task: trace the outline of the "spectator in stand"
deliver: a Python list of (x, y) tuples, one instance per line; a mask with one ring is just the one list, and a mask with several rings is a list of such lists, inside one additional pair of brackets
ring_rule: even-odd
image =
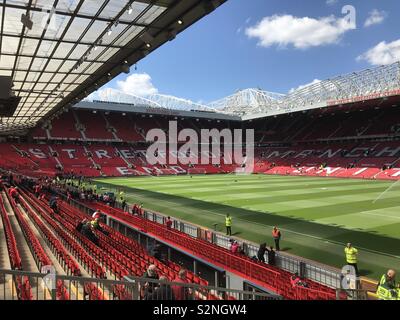
[[(179, 285), (173, 285), (172, 288), (173, 293), (176, 300), (192, 300), (193, 290), (190, 288)], [(174, 282), (179, 283), (190, 283), (187, 279), (187, 272), (185, 269), (181, 269), (178, 274), (176, 278), (172, 281)]]
[(295, 288), (300, 280), (300, 278), (299, 278), (297, 273), (296, 273), (290, 277), (290, 281), (292, 288)]
[[(153, 293), (156, 288), (158, 287), (158, 283), (146, 282), (145, 284), (140, 287), (140, 295), (141, 299), (143, 299), (147, 296)], [(149, 265), (149, 266), (145, 272), (142, 277), (146, 279), (148, 279), (159, 280), (159, 276), (157, 271), (157, 267), (153, 264), (151, 265)]]
[(228, 250), (231, 251), (232, 246), (234, 242), (234, 239), (229, 239)]
[(276, 251), (280, 251), (280, 245), (281, 233), (279, 229), (275, 226), (274, 225), (272, 232), (272, 236), (274, 240), (275, 244), (275, 247)]
[(18, 187), (14, 186), (9, 189), (9, 194), (12, 199), (17, 203), (19, 203), (19, 192)]
[(127, 203), (125, 199), (124, 198), (121, 204), (121, 207), (123, 211), (127, 211)]
[(162, 260), (162, 247), (160, 243), (156, 243), (153, 248), (152, 253), (153, 257), (157, 259), (158, 260)]
[(91, 227), (93, 231), (97, 231), (96, 230), (101, 232), (106, 235), (110, 234), (100, 226), (100, 218), (96, 218), (90, 222)]
[(89, 221), (86, 219), (82, 219), (84, 220), (80, 221), (76, 227), (76, 229), (79, 233), (80, 232), (82, 231), (82, 227)]
[(165, 223), (167, 227), (167, 229), (171, 229), (172, 227), (173, 221), (172, 221), (170, 216), (168, 216), (166, 221)]
[(38, 182), (34, 187), (34, 193), (36, 197), (37, 198), (39, 199), (42, 187)]
[(104, 194), (103, 197), (103, 202), (108, 203), (110, 202), (110, 196), (108, 194)]
[(53, 213), (57, 213), (59, 212), (58, 203), (58, 197), (56, 196), (52, 196), (50, 200), (49, 201), (49, 205), (53, 212)]
[(67, 191), (67, 202), (70, 203), (70, 201), (72, 198), (71, 192), (69, 191)]
[(238, 242), (237, 241), (233, 241), (232, 246), (231, 244), (231, 249), (230, 249), (233, 254), (235, 254), (239, 253), (239, 250), (240, 246)]
[(102, 214), (100, 210), (98, 209), (96, 209), (92, 215), (93, 220), (94, 219), (98, 219), (102, 217)]
[(267, 248), (267, 252), (268, 260), (267, 259), (268, 264), (274, 266), (275, 264), (275, 252), (272, 246), (271, 246), (269, 250)]
[(131, 212), (132, 215), (136, 215), (137, 213), (137, 204), (133, 204)]
[(143, 217), (144, 215), (145, 209), (144, 211), (143, 204), (142, 202), (139, 206), (138, 211), (139, 215)]
[(81, 192), (80, 195), (80, 200), (85, 201), (86, 197), (85, 193), (83, 192)]
[(92, 230), (92, 227), (91, 222), (88, 221), (87, 223), (83, 224), (82, 228), (81, 229), (81, 233), (91, 241), (95, 244), (98, 245), (98, 239), (97, 237)]
[[(154, 288), (154, 291), (151, 293), (146, 293), (144, 300), (174, 300), (174, 297), (172, 289), (170, 285), (168, 284), (160, 284), (160, 286)], [(168, 281), (168, 278), (165, 276), (160, 276), (159, 280), (162, 281)]]
[(298, 273), (296, 273), (290, 277), (290, 282), (293, 288), (300, 286), (298, 287), (303, 287), (308, 288), (309, 286), (308, 284), (299, 277)]
[(257, 253), (257, 257), (260, 262), (265, 262), (265, 258), (264, 258), (267, 248), (266, 249), (267, 245), (266, 243), (262, 243), (259, 248), (259, 249)]

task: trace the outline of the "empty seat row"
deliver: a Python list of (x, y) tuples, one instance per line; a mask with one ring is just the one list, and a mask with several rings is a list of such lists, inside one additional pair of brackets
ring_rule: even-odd
[[(79, 267), (75, 261), (70, 256), (62, 244), (53, 234), (49, 229), (40, 219), (28, 204), (26, 200), (21, 196), (21, 203), (32, 220), (46, 241), (49, 246), (53, 251), (53, 252), (58, 259), (62, 266), (66, 269), (67, 273), (76, 276), (80, 276), (81, 272)], [(21, 191), (21, 195), (25, 195), (23, 191)]]
[[(41, 270), (43, 266), (49, 266), (53, 264), (41, 245), (38, 239), (33, 232), (31, 228), (17, 205), (14, 200), (9, 196), (7, 191), (7, 195), (18, 222), (24, 235), (28, 245), (30, 248), (36, 263), (39, 270)], [(58, 299), (66, 300), (70, 297), (66, 294), (66, 290), (62, 282), (58, 282), (56, 290)], [(23, 297), (28, 297), (32, 298), (32, 294), (29, 293), (30, 288), (29, 280), (23, 279), (19, 285), (23, 292)], [(21, 201), (23, 199), (20, 197)]]
[(3, 223), (7, 247), (10, 260), (11, 268), (14, 270), (21, 270), (22, 268), (21, 260), (17, 246), (17, 245), (14, 233), (12, 229), (10, 221), (6, 211), (2, 197), (0, 192), (0, 212)]

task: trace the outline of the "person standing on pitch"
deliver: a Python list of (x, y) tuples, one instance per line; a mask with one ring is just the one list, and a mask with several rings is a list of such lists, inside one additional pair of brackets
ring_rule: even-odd
[(351, 243), (348, 243), (344, 250), (347, 264), (354, 267), (355, 269), (356, 274), (358, 277), (358, 272), (357, 259), (358, 251), (357, 249), (353, 247)]
[(280, 245), (281, 233), (279, 229), (275, 226), (274, 227), (272, 231), (272, 236), (274, 240), (275, 244), (275, 247), (276, 251), (280, 251)]
[(226, 230), (226, 235), (232, 236), (231, 235), (231, 230), (232, 222), (232, 218), (229, 213), (226, 216), (225, 220)]

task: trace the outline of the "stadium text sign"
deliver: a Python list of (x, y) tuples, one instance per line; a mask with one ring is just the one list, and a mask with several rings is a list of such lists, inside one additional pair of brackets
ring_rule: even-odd
[(331, 100), (327, 101), (327, 105), (329, 106), (333, 106), (335, 105), (351, 103), (370, 100), (400, 95), (400, 89), (394, 89), (396, 90), (392, 90), (379, 93), (375, 93), (367, 95), (354, 97), (350, 98), (335, 100)]
[[(224, 164), (229, 165), (234, 164), (240, 167), (242, 172), (253, 173), (254, 165), (254, 129), (245, 129), (245, 141), (243, 141), (243, 136), (244, 130), (240, 129), (201, 129), (199, 134), (194, 129), (186, 128), (178, 131), (177, 121), (169, 121), (169, 128), (168, 133), (161, 129), (153, 129), (148, 131), (146, 137), (146, 141), (154, 143), (146, 150), (146, 158), (148, 163), (152, 165), (173, 165), (177, 164), (190, 165), (220, 165)], [(166, 153), (169, 157), (164, 157)], [(245, 145), (245, 150), (242, 149)], [(201, 150), (199, 153), (199, 146)]]

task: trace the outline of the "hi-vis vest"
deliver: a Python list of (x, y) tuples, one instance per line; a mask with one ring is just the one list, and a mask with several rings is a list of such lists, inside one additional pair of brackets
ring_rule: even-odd
[(225, 221), (226, 227), (228, 227), (232, 226), (232, 218), (230, 217), (226, 217), (225, 219), (226, 223)]
[(274, 239), (279, 239), (280, 237), (280, 231), (277, 229), (272, 231), (272, 235)]
[(356, 264), (357, 262), (357, 254), (358, 250), (357, 249), (352, 247), (351, 248), (347, 248), (347, 246), (344, 251), (345, 251), (346, 259), (347, 263), (352, 264)]
[(98, 221), (94, 220), (90, 222), (91, 226), (96, 229), (99, 225)]
[(377, 294), (380, 300), (399, 300), (399, 298), (398, 293), (400, 291), (393, 288), (390, 288), (386, 281), (386, 275), (383, 275), (379, 283), (376, 294)]

